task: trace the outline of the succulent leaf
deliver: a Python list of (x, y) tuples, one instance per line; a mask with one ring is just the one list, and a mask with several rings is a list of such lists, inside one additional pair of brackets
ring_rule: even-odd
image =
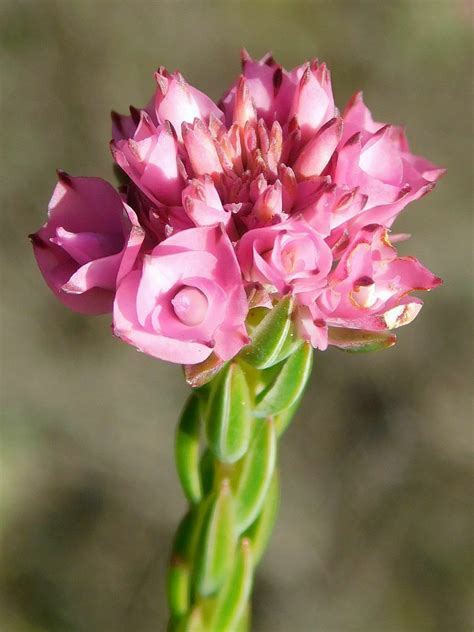
[(312, 368), (313, 352), (311, 345), (308, 343), (304, 343), (284, 362), (280, 371), (271, 385), (260, 394), (255, 411), (256, 417), (266, 417), (270, 415), (275, 415), (291, 407), (300, 397), (305, 387)]
[(232, 463), (238, 460), (247, 449), (250, 437), (252, 416), (251, 411), (251, 403), (249, 389), (244, 372), (237, 363), (229, 363), (221, 373), (213, 386), (206, 413), (207, 420), (206, 425), (206, 434), (210, 448), (216, 457), (225, 463)]
[(172, 619), (178, 619), (187, 613), (190, 603), (190, 566), (181, 558), (176, 556), (171, 559), (168, 570), (167, 583), (167, 591), (169, 608)]
[(253, 568), (251, 542), (245, 538), (239, 543), (241, 544), (237, 553), (233, 570), (218, 596), (216, 601), (214, 613), (210, 626), (210, 632), (221, 632), (233, 630), (245, 614), (245, 611), (250, 594), (252, 585), (252, 574)]
[(395, 334), (389, 331), (369, 331), (341, 328), (331, 327), (329, 330), (329, 343), (347, 352), (356, 353), (362, 353), (382, 350), (395, 345), (397, 339)]
[(218, 590), (225, 580), (232, 567), (236, 543), (234, 504), (232, 493), (228, 480), (225, 479), (208, 508), (204, 517), (197, 546), (193, 576), (193, 581), (196, 593), (203, 597), (211, 596)]
[(303, 339), (299, 337), (294, 323), (291, 322), (287, 335), (278, 355), (276, 362), (281, 362), (287, 358), (297, 350), (303, 343)]
[(238, 532), (242, 533), (254, 521), (261, 510), (274, 471), (276, 459), (276, 434), (273, 419), (257, 421), (257, 429), (244, 458), (238, 478), (235, 485), (236, 524)]
[(261, 512), (253, 524), (248, 528), (244, 534), (252, 543), (253, 559), (254, 568), (259, 564), (268, 543), (277, 515), (279, 503), (279, 487), (278, 472), (275, 471)]
[(278, 357), (284, 345), (291, 326), (291, 314), (293, 309), (294, 301), (293, 297), (287, 296), (274, 306), (255, 327), (252, 337), (252, 342), (241, 351), (240, 356), (245, 362), (257, 368), (261, 369), (270, 367), (278, 362)]
[(188, 499), (191, 503), (198, 503), (202, 496), (202, 490), (199, 466), (199, 448), (201, 419), (200, 404), (199, 398), (196, 394), (192, 394), (188, 399), (179, 422), (176, 435), (175, 448), (175, 456), (179, 478), (185, 494)]

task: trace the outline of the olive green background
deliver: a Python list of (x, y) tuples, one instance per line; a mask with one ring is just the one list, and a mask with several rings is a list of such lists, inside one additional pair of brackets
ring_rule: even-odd
[(109, 317), (87, 318), (67, 311), (50, 294), (37, 271), (26, 235), (43, 223), (58, 166), (75, 175), (97, 175), (111, 179), (109, 110), (144, 105), (154, 88), (153, 73), (159, 64), (178, 69), (195, 85), (217, 99), (240, 70), (238, 52), (242, 45), (257, 57), (269, 49), (288, 68), (316, 55), (331, 65), (336, 100), (341, 108), (354, 90), (361, 88), (377, 120), (406, 124), (413, 150), (448, 168), (448, 174), (433, 193), (406, 209), (396, 228), (414, 235), (400, 250), (417, 256), (446, 282), (430, 296), (415, 324), (401, 330), (397, 347), (375, 355), (353, 356), (334, 350), (317, 354), (314, 374), (302, 408), (280, 446), (283, 495), (278, 526), (255, 583), (254, 632), (466, 632), (473, 627), (469, 609), (473, 550), (470, 540), (473, 438), (468, 390), (472, 377), (471, 251), (472, 233), (472, 8), (469, 2), (452, 0), (313, 2), (188, 2), (3, 0), (0, 4), (2, 131), (1, 157), (2, 419), (0, 629), (5, 632), (154, 632), (165, 630), (164, 574), (171, 537), (184, 507), (173, 464), (173, 428), (187, 391), (179, 368), (156, 361), (112, 338)]

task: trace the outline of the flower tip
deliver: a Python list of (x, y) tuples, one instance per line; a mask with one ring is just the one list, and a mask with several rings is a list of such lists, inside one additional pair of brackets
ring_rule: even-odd
[(61, 290), (66, 293), (71, 294), (79, 294), (83, 293), (84, 289), (80, 287), (69, 281), (61, 287)]
[(181, 125), (181, 133), (183, 140), (186, 140), (187, 136), (193, 131), (193, 126), (189, 123), (185, 121), (183, 121)]
[(65, 171), (61, 169), (57, 169), (56, 171), (59, 182), (61, 182), (64, 186), (73, 187), (73, 178)]
[(168, 86), (168, 79), (164, 72), (161, 70), (165, 70), (161, 68), (159, 68), (157, 72), (154, 73), (154, 77), (157, 84), (158, 88), (161, 93), (162, 96), (165, 96), (167, 92)]
[(28, 233), (28, 238), (34, 247), (43, 249), (47, 249), (47, 245), (41, 237), (36, 233), (30, 233), (29, 235)]
[(165, 120), (164, 123), (163, 130), (170, 135), (173, 136), (173, 137), (176, 142), (178, 138), (176, 130), (172, 123), (168, 120)]
[(300, 83), (300, 87), (304, 86), (304, 85), (310, 81), (312, 76), (311, 65), (308, 61), (305, 65), (303, 73), (301, 77)]
[(356, 105), (356, 104), (363, 103), (363, 91), (361, 90), (357, 90), (359, 91), (354, 92), (349, 101), (346, 108), (346, 111), (350, 108)]
[(135, 106), (131, 105), (129, 107), (130, 114), (135, 125), (138, 125), (140, 121), (140, 111)]
[(270, 51), (262, 58), (262, 62), (266, 65), (270, 67), (274, 66), (276, 63), (276, 62), (271, 52)]
[(150, 126), (151, 124), (152, 126), (152, 120), (150, 116), (146, 111), (147, 110), (140, 110), (139, 113), (140, 119), (140, 123), (145, 123)]
[(243, 47), (240, 52), (240, 57), (241, 61), (242, 69), (244, 69), (246, 64), (251, 61), (253, 60), (247, 50)]
[(279, 91), (280, 88), (283, 80), (283, 73), (282, 69), (279, 65), (275, 70), (273, 76), (272, 75), (272, 80), (274, 91), (274, 96), (276, 96)]
[(349, 146), (353, 145), (360, 144), (362, 135), (361, 132), (357, 132), (351, 136), (347, 141), (345, 145), (346, 147)]

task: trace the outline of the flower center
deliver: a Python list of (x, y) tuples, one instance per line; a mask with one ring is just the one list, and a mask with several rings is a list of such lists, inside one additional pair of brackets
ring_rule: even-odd
[(201, 324), (205, 318), (208, 310), (208, 301), (205, 295), (199, 289), (188, 286), (184, 286), (175, 295), (171, 302), (175, 313), (178, 319), (184, 324), (188, 326), (196, 326)]
[(286, 272), (290, 273), (295, 270), (296, 258), (296, 253), (294, 247), (289, 246), (283, 249), (281, 253), (281, 259), (283, 267)]

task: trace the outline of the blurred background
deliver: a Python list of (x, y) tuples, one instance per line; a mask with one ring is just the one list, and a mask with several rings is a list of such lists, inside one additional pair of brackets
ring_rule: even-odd
[(165, 628), (164, 574), (172, 535), (185, 506), (173, 465), (174, 425), (187, 391), (179, 368), (142, 356), (110, 335), (110, 318), (86, 318), (67, 311), (50, 295), (36, 267), (26, 235), (44, 222), (57, 166), (75, 175), (98, 175), (112, 180), (109, 111), (144, 105), (154, 89), (153, 72), (159, 64), (180, 69), (190, 82), (217, 99), (239, 71), (239, 50), (243, 45), (256, 57), (271, 49), (278, 61), (288, 68), (314, 56), (327, 61), (332, 71), (335, 96), (341, 109), (354, 90), (361, 88), (377, 120), (406, 124), (413, 151), (449, 168), (435, 192), (408, 208), (396, 227), (414, 236), (401, 250), (414, 254), (446, 281), (444, 287), (425, 297), (425, 308), (412, 326), (400, 330), (398, 346), (378, 354), (352, 357), (334, 349), (319, 355), (303, 407), (281, 444), (282, 504), (273, 540), (255, 581), (254, 632), (463, 632), (471, 629), (472, 543), (470, 539), (473, 437), (469, 388), (472, 377), (471, 251), (472, 233), (472, 6), (465, 0), (212, 2), (0, 0), (1, 86), (3, 131), (1, 156), (2, 422), (0, 629), (4, 632), (156, 632)]

